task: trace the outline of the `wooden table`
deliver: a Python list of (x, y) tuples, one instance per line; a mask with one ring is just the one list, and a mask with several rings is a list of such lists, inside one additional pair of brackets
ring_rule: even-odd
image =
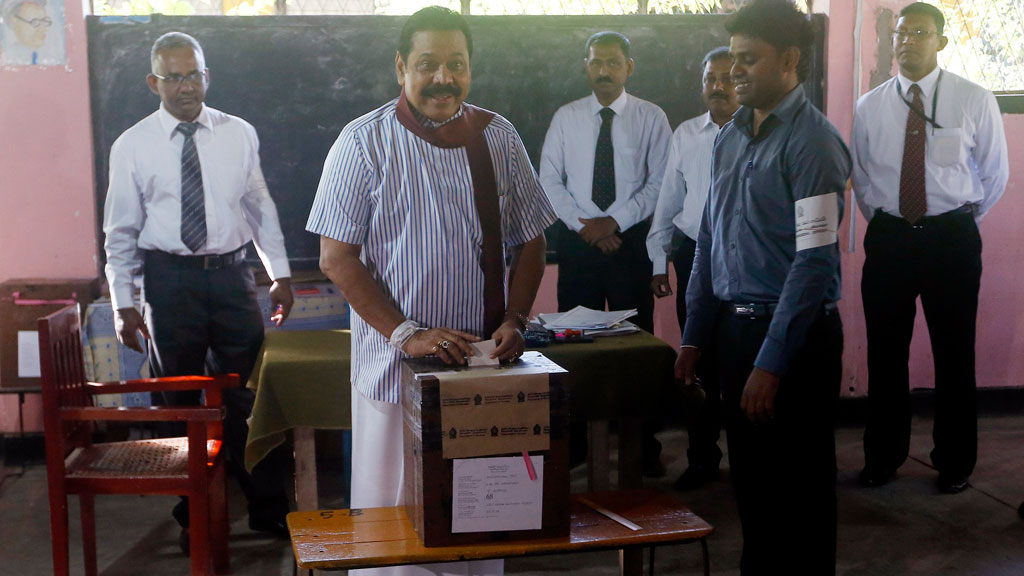
[[(296, 493), (299, 510), (318, 509), (313, 437), (313, 429), (349, 429), (351, 425), (350, 388), (350, 333), (346, 330), (269, 332), (248, 385), (257, 390), (245, 455), (246, 466), (250, 469), (272, 449), (283, 442), (288, 431), (294, 433), (296, 458)], [(556, 344), (538, 350), (569, 371), (571, 410), (574, 419), (586, 419), (589, 429), (588, 473), (590, 490), (610, 489), (608, 431), (608, 421), (619, 421), (619, 462), (618, 489), (642, 487), (642, 455), (641, 422), (646, 415), (654, 414), (663, 408), (667, 388), (672, 382), (672, 368), (676, 355), (673, 347), (647, 332), (625, 336), (597, 338), (594, 343)]]
[[(646, 547), (651, 550), (650, 575), (654, 573), (654, 547), (664, 545), (700, 542), (704, 574), (711, 574), (706, 539), (714, 528), (667, 493), (652, 489), (582, 494), (573, 496), (570, 536), (559, 538), (511, 541), (465, 546), (424, 548), (402, 507), (395, 507), (291, 513), (287, 518), (298, 569), (304, 570), (343, 570), (401, 565), (586, 552), (620, 549), (620, 574), (639, 574), (635, 565), (625, 561), (630, 556), (639, 556)], [(583, 499), (609, 510), (640, 526), (641, 530), (633, 531), (582, 503)]]

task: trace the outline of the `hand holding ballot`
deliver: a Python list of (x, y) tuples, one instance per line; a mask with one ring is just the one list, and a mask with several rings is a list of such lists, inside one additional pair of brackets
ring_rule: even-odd
[(467, 363), (466, 357), (474, 355), (472, 343), (479, 342), (480, 338), (470, 333), (448, 328), (432, 328), (415, 332), (404, 345), (403, 351), (413, 357), (421, 357), (432, 355), (437, 357), (447, 364), (458, 364), (463, 365)]

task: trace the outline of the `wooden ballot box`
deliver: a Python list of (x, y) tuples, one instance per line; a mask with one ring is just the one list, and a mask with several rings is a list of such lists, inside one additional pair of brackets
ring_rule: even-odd
[(405, 466), (405, 503), (407, 515), (425, 547), (473, 544), (486, 542), (566, 536), (569, 532), (570, 508), (569, 489), (569, 401), (566, 371), (536, 352), (529, 352), (511, 366), (463, 367), (455, 369), (435, 359), (408, 359), (403, 362), (402, 400), (404, 417)]

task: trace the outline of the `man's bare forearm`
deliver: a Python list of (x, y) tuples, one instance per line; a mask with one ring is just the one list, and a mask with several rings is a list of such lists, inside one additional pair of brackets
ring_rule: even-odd
[(509, 274), (508, 299), (507, 310), (516, 314), (529, 315), (545, 270), (546, 260), (546, 241), (542, 233), (524, 244), (513, 249), (513, 255)]
[(360, 259), (361, 246), (342, 242), (321, 236), (320, 269), (338, 288), (361, 318), (386, 337), (390, 337), (395, 328), (406, 319), (387, 297)]

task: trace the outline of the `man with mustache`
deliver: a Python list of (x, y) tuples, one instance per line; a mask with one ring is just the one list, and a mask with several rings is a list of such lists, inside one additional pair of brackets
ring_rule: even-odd
[[(106, 269), (119, 342), (142, 353), (138, 332), (147, 339), (153, 376), (202, 375), (208, 364), (211, 373), (240, 373), (243, 385), (224, 391), (226, 452), (228, 464), (240, 482), (249, 502), (249, 528), (288, 537), (284, 519), (288, 509), (281, 459), (287, 456), (279, 450), (255, 467), (250, 478), (243, 465), (244, 448), (254, 396), (244, 385), (262, 346), (264, 327), (251, 267), (246, 263), (247, 242), (254, 241), (259, 257), (274, 282), (270, 289), (273, 319), (280, 325), (287, 317), (293, 304), (289, 264), (276, 209), (261, 172), (256, 130), (245, 121), (204, 105), (210, 78), (202, 48), (194, 38), (181, 32), (170, 32), (155, 40), (151, 52), (152, 71), (146, 79), (150, 90), (161, 98), (161, 108), (123, 133), (111, 147), (109, 184), (104, 210)], [(199, 403), (200, 391), (154, 394), (154, 404), (186, 405)], [(172, 512), (183, 528), (182, 546), (186, 547), (189, 509), (184, 499)], [(133, 277), (142, 271), (144, 316), (135, 307)], [(184, 427), (166, 432), (183, 435)]]
[(963, 492), (976, 463), (977, 437), (975, 362), (976, 319), (982, 262), (979, 223), (1002, 195), (1008, 179), (1008, 156), (1003, 124), (995, 97), (986, 89), (938, 67), (937, 54), (949, 42), (943, 34), (944, 19), (938, 8), (918, 1), (901, 9), (892, 40), (900, 74), (861, 97), (856, 106), (852, 137), (854, 192), (868, 226), (864, 238), (865, 260), (861, 284), (868, 341), (869, 415), (864, 437), (865, 466), (860, 475), (861, 484), (870, 488), (887, 483), (908, 456), (911, 427), (908, 361), (918, 295), (927, 321), (935, 365), (935, 406), (932, 461), (938, 473), (938, 489), (945, 494)]
[[(566, 228), (558, 240), (558, 309), (563, 312), (580, 305), (593, 309), (623, 310), (636, 308), (639, 314), (632, 320), (643, 330), (653, 333), (653, 298), (650, 291), (651, 265), (644, 245), (665, 169), (671, 132), (665, 113), (656, 105), (626, 93), (625, 85), (635, 66), (628, 38), (616, 32), (606, 31), (593, 34), (586, 43), (584, 69), (593, 94), (565, 105), (555, 113), (545, 139), (541, 157), (540, 178), (550, 202)], [(654, 423), (646, 423), (644, 437), (644, 474), (658, 476), (665, 474), (660, 459), (661, 446), (653, 435)], [(574, 460), (579, 460), (581, 430), (574, 428)]]
[[(544, 271), (546, 246), (543, 231), (556, 220), (514, 126), (497, 114), (464, 103), (471, 81), (472, 36), (465, 18), (446, 8), (432, 6), (418, 11), (404, 23), (395, 60), (396, 77), (402, 89), (400, 97), (348, 124), (330, 150), (306, 228), (321, 236), (320, 268), (342, 291), (352, 307), (352, 413), (353, 439), (351, 508), (391, 506), (403, 503), (403, 428), (400, 395), (401, 359), (434, 354), (448, 364), (464, 364), (473, 351), (471, 344), (484, 338), (496, 340), (492, 358), (510, 362), (522, 354), (525, 344), (522, 332)], [(502, 560), (379, 569), (375, 574), (502, 574)], [(506, 275), (506, 254), (512, 261)]]
[[(712, 150), (716, 137), (738, 107), (730, 76), (731, 62), (727, 45), (711, 50), (702, 60), (702, 99), (708, 111), (679, 125), (672, 137), (668, 162), (646, 243), (654, 271), (651, 288), (656, 297), (661, 298), (672, 294), (667, 273), (667, 260), (671, 255), (677, 278), (676, 311), (681, 332), (685, 327), (686, 311), (685, 296), (696, 248), (696, 239), (710, 184)], [(686, 491), (718, 478), (722, 453), (717, 444), (721, 428), (720, 391), (714, 369), (705, 361), (698, 371), (705, 396), (703, 403), (687, 414), (689, 448), (687, 452), (688, 468), (674, 483), (675, 488)]]
[[(851, 166), (849, 154), (836, 129), (808, 99), (801, 84), (810, 67), (813, 32), (807, 16), (783, 0), (752, 0), (726, 21), (732, 59), (731, 77), (740, 108), (719, 134), (713, 151), (711, 188), (698, 234), (696, 254), (687, 293), (687, 318), (675, 376), (694, 383), (699, 355), (710, 348), (721, 385), (731, 475), (739, 511), (744, 542), (740, 569), (742, 575), (796, 573), (821, 575), (836, 573), (836, 463), (834, 424), (841, 379), (842, 327), (836, 304), (840, 296), (840, 256), (837, 232), (843, 209), (843, 194)], [(794, 555), (791, 535), (800, 533), (800, 552)]]

